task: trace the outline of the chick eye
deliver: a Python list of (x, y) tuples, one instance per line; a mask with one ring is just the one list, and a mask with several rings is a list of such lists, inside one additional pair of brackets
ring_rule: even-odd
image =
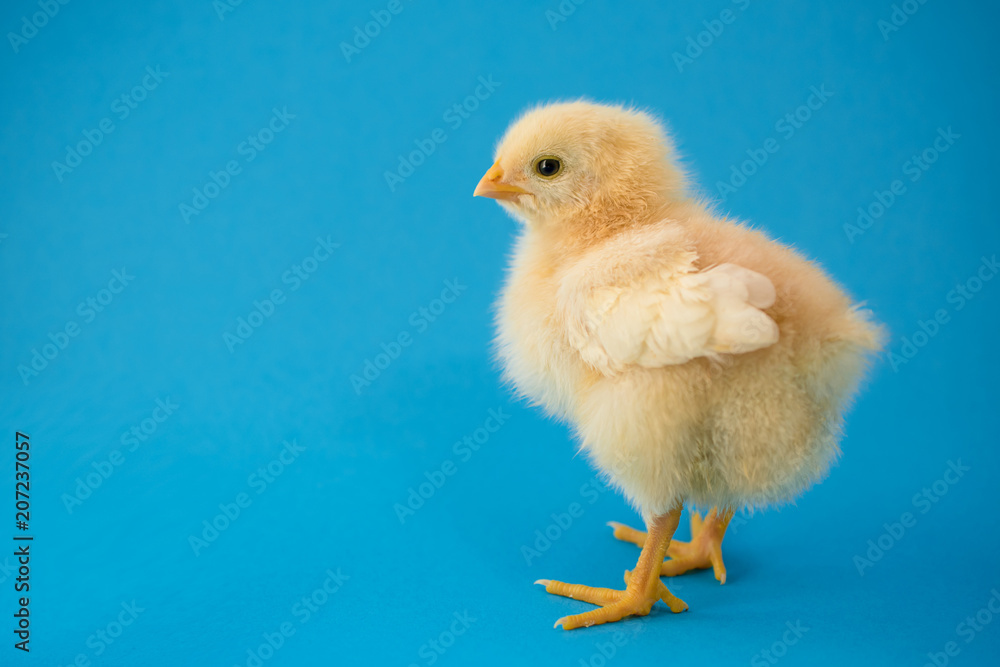
[(551, 156), (543, 156), (536, 159), (534, 165), (534, 169), (538, 175), (544, 178), (549, 179), (553, 178), (559, 174), (562, 170), (562, 163), (558, 158)]

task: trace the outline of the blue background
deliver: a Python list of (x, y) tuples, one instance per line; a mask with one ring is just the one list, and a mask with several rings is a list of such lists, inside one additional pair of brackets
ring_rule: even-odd
[[(996, 4), (930, 0), (892, 33), (879, 30), (894, 12), (890, 1), (622, 3), (586, 2), (555, 23), (559, 3), (412, 3), (348, 62), (340, 46), (387, 4), (270, 3), (248, 0), (221, 16), (208, 0), (191, 3), (69, 2), (25, 43), (0, 47), (3, 102), (0, 117), (0, 373), (4, 526), (13, 535), (14, 432), (31, 437), (31, 656), (12, 649), (13, 557), (0, 558), (0, 664), (69, 665), (82, 654), (95, 665), (245, 665), (264, 639), (287, 622), (296, 630), (264, 665), (599, 664), (614, 645), (613, 665), (678, 659), (693, 664), (771, 664), (761, 651), (774, 650), (784, 664), (922, 664), (954, 640), (960, 665), (995, 663), (1000, 650), (1000, 617), (970, 636), (957, 626), (986, 606), (1000, 582), (996, 509), (998, 280), (987, 282), (961, 309), (948, 295), (1000, 249), (996, 212), (997, 94)], [(721, 205), (818, 259), (889, 326), (895, 354), (941, 308), (949, 320), (904, 364), (882, 358), (851, 417), (841, 464), (795, 505), (736, 521), (724, 546), (730, 582), (720, 587), (708, 571), (667, 582), (692, 608), (674, 617), (660, 604), (649, 617), (581, 631), (552, 630), (556, 618), (592, 608), (531, 586), (540, 577), (618, 588), (639, 550), (613, 540), (605, 521), (639, 522), (616, 493), (592, 491), (594, 476), (565, 429), (509, 397), (490, 358), (491, 312), (516, 225), (492, 202), (470, 196), (509, 120), (536, 101), (578, 97), (636, 103), (668, 119), (694, 177), (708, 195), (771, 136), (781, 147)], [(232, 353), (222, 337), (276, 288), (286, 300)], [(843, 229), (898, 178), (907, 190), (853, 243)], [(232, 159), (241, 171), (188, 223), (178, 209)], [(61, 182), (52, 166), (106, 117), (115, 127)], [(447, 139), (392, 191), (384, 175), (439, 127)], [(189, 540), (242, 492), (253, 502), (197, 555)], [(455, 473), (402, 523), (394, 507), (450, 459)], [(914, 183), (903, 166), (948, 127), (961, 137)], [(237, 147), (267, 125), (276, 107), (296, 116), (252, 162)], [(403, 332), (413, 339), (370, 384), (356, 391), (351, 379)], [(314, 251), (318, 236), (340, 245), (297, 290), (282, 276)], [(787, 139), (775, 126), (822, 85), (834, 94)], [(18, 371), (70, 321), (80, 330), (36, 376)], [(279, 456), (285, 439), (305, 448), (260, 494), (249, 476)], [(89, 323), (77, 304), (97, 297), (121, 267), (135, 278)], [(293, 609), (338, 569), (350, 579), (305, 621)], [(134, 452), (120, 442), (167, 398), (178, 406)], [(484, 425), (491, 408), (510, 416), (466, 461), (452, 446)], [(169, 74), (124, 119), (114, 101), (142, 83), (147, 66)], [(443, 114), (475, 92), (480, 76), (500, 84), (456, 128)], [(531, 559), (523, 552), (575, 501), (584, 513)], [(95, 637), (132, 601), (144, 610), (100, 655)], [(123, 459), (88, 497), (67, 507), (66, 498), (118, 450)], [(734, 19), (687, 64), (675, 61), (726, 8)], [(943, 478), (950, 460), (970, 468), (933, 503), (913, 498)], [(17, 33), (37, 3), (4, 2), (0, 29)], [(466, 287), (431, 323), (418, 309), (433, 306), (449, 279)], [(880, 539), (891, 547), (862, 574), (856, 562)], [(882, 536), (906, 511), (916, 520), (899, 539)], [(809, 628), (794, 645), (781, 645), (788, 622)], [(476, 619), (460, 637), (448, 636), (456, 614)]]

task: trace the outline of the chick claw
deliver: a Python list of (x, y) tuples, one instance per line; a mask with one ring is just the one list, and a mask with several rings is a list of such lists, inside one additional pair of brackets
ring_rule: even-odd
[(631, 572), (625, 571), (626, 590), (591, 587), (548, 580), (539, 580), (534, 583), (546, 586), (546, 592), (599, 605), (601, 608), (580, 614), (563, 617), (557, 620), (554, 627), (562, 626), (566, 630), (619, 621), (628, 616), (647, 616), (656, 600), (662, 600), (674, 614), (688, 610), (688, 605), (672, 594), (662, 582), (657, 578), (654, 585), (648, 587), (645, 593), (630, 584)]
[[(721, 545), (728, 525), (733, 515), (731, 509), (719, 513), (714, 507), (703, 520), (699, 513), (692, 511), (690, 520), (692, 537), (691, 542), (671, 541), (667, 551), (668, 560), (662, 562), (660, 576), (674, 577), (692, 570), (713, 568), (716, 580), (725, 585), (727, 574), (721, 551)], [(635, 544), (641, 548), (646, 540), (646, 533), (615, 522), (608, 522), (614, 529), (614, 535), (617, 539)]]

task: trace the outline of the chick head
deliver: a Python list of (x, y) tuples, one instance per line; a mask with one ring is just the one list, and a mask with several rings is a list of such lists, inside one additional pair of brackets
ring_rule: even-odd
[(645, 112), (625, 107), (576, 101), (544, 105), (529, 110), (511, 125), (497, 146), (494, 163), (476, 187), (474, 195), (495, 198), (512, 215), (532, 226), (556, 224), (560, 221), (573, 220), (579, 213), (651, 207), (682, 195), (685, 187), (685, 177), (674, 161), (674, 148), (662, 125)]

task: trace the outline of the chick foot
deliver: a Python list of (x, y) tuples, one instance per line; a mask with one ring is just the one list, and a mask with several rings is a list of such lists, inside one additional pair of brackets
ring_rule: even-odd
[[(698, 512), (691, 512), (691, 530), (692, 538), (690, 542), (672, 541), (666, 553), (669, 558), (662, 563), (660, 572), (661, 576), (673, 577), (692, 570), (712, 568), (716, 579), (722, 584), (726, 583), (727, 573), (722, 557), (721, 546), (728, 525), (733, 515), (733, 510), (719, 511), (714, 507), (703, 520)], [(647, 534), (616, 522), (610, 522), (616, 538), (642, 547), (647, 539)]]
[(689, 606), (672, 594), (660, 580), (659, 565), (667, 550), (667, 546), (678, 523), (680, 512), (679, 508), (669, 513), (654, 519), (651, 523), (649, 536), (644, 542), (643, 550), (634, 571), (625, 573), (626, 590), (591, 587), (547, 580), (539, 580), (534, 583), (545, 585), (547, 592), (599, 605), (601, 608), (580, 614), (562, 617), (554, 625), (567, 630), (617, 621), (631, 615), (647, 615), (656, 601), (661, 600), (675, 613), (685, 611)]

